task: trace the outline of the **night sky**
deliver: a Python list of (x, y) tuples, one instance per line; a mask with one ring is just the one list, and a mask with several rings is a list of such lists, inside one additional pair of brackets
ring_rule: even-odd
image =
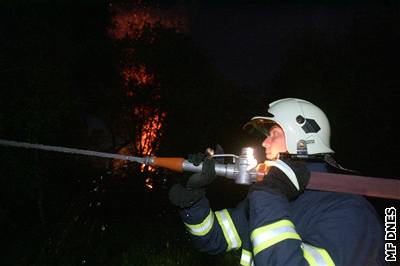
[[(125, 151), (140, 155), (145, 149), (136, 145), (150, 116), (162, 125), (151, 144), (152, 153), (162, 156), (185, 156), (221, 144), (225, 152), (238, 154), (241, 148), (249, 145), (255, 147), (259, 160), (262, 155), (261, 136), (245, 133), (241, 128), (252, 116), (265, 114), (268, 103), (281, 98), (294, 97), (306, 99), (321, 107), (329, 117), (332, 129), (332, 145), (338, 162), (367, 176), (390, 178), (399, 178), (397, 121), (400, 81), (398, 73), (400, 38), (400, 15), (398, 1), (334, 1), (249, 1), (134, 1), (69, 1), (21, 0), (0, 2), (0, 138), (5, 139), (110, 152)], [(130, 164), (117, 169), (109, 160), (0, 147), (0, 177), (2, 190), (0, 200), (0, 238), (8, 243), (2, 252), (10, 256), (0, 259), (0, 265), (127, 265), (139, 257), (143, 265), (158, 265), (167, 258), (176, 258), (183, 264), (198, 260), (198, 265), (229, 265), (229, 257), (208, 257), (193, 253), (174, 208), (168, 203), (167, 192), (172, 183), (184, 181), (185, 176), (163, 171), (141, 173), (137, 165)], [(247, 190), (221, 179), (209, 189), (214, 208), (234, 206)], [(150, 20), (132, 36), (116, 38), (115, 21), (141, 12), (151, 12)], [(399, 203), (391, 200), (368, 198), (382, 216), (382, 207)], [(143, 255), (148, 252), (157, 258), (151, 262)], [(221, 191), (230, 191), (223, 200), (220, 196)]]
[[(354, 152), (369, 153), (368, 160), (377, 161), (384, 157), (391, 162), (384, 165), (375, 164), (377, 171), (367, 169), (374, 175), (396, 176), (397, 171), (396, 154), (399, 149), (398, 141), (391, 137), (395, 120), (395, 111), (389, 111), (398, 97), (399, 80), (395, 70), (398, 63), (399, 53), (397, 48), (399, 44), (399, 10), (397, 5), (392, 2), (379, 3), (375, 1), (354, 2), (350, 4), (337, 3), (331, 4), (316, 1), (310, 2), (279, 3), (274, 1), (266, 3), (254, 3), (249, 4), (237, 3), (230, 4), (198, 3), (193, 14), (191, 35), (195, 44), (226, 79), (238, 86), (244, 91), (254, 93), (253, 101), (242, 107), (250, 116), (260, 114), (267, 108), (267, 103), (279, 98), (288, 97), (304, 98), (317, 104), (324, 110), (332, 121), (332, 141), (335, 149), (345, 164), (360, 167), (360, 163), (354, 163), (355, 157), (346, 155)], [(378, 154), (389, 154), (386, 156), (375, 156)]]
[(288, 49), (296, 46), (295, 37), (310, 31), (324, 32), (327, 43), (341, 42), (349, 34), (355, 17), (359, 14), (372, 9), (368, 5), (354, 6), (329, 6), (321, 4), (242, 4), (220, 5), (208, 3), (199, 5), (195, 13), (192, 32), (194, 40), (200, 46), (210, 59), (227, 78), (233, 80), (243, 86), (255, 86), (266, 87), (274, 75), (278, 73)]

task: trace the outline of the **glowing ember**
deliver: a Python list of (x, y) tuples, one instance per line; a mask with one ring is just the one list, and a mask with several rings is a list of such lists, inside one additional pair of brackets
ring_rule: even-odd
[[(145, 120), (142, 126), (141, 134), (141, 138), (136, 143), (136, 148), (140, 151), (143, 156), (149, 156), (153, 154), (155, 150), (157, 150), (159, 146), (159, 142), (157, 142), (161, 134), (161, 129), (163, 121), (166, 117), (166, 113), (164, 112), (160, 114), (156, 113), (145, 117)], [(147, 171), (151, 172), (155, 171), (154, 167), (150, 166), (141, 165), (141, 169), (142, 173), (147, 167)]]
[(139, 86), (144, 86), (153, 83), (154, 79), (154, 75), (147, 73), (146, 68), (143, 64), (138, 67), (128, 67), (124, 69), (123, 68), (122, 74), (125, 84), (126, 87), (131, 83), (137, 84)]
[(140, 140), (141, 141), (136, 144), (140, 146), (138, 147), (143, 155), (151, 155), (153, 150), (151, 144), (155, 142), (158, 139), (160, 130), (162, 126), (162, 122), (165, 117), (165, 113), (161, 113), (161, 115), (156, 114), (152, 117), (147, 117), (147, 120), (143, 123), (142, 130), (142, 135)]
[(150, 31), (156, 27), (160, 27), (166, 29), (172, 29), (178, 32), (187, 32), (187, 25), (185, 12), (182, 7), (175, 7), (168, 10), (157, 8), (152, 8), (141, 5), (140, 0), (131, 6), (128, 11), (126, 5), (123, 10), (121, 7), (112, 7), (111, 11), (115, 14), (112, 18), (111, 23), (112, 26), (108, 33), (115, 39), (120, 40), (124, 38), (133, 39), (138, 39), (143, 36), (145, 29)]
[[(155, 74), (149, 72), (147, 67), (143, 63), (121, 60), (121, 64), (123, 64), (122, 76), (127, 97), (136, 101), (134, 102), (151, 102), (152, 106), (142, 104), (136, 105), (132, 108), (134, 120), (137, 124), (134, 147), (134, 152), (142, 156), (148, 156), (153, 154), (159, 147), (159, 140), (163, 123), (166, 117), (166, 113), (161, 111), (157, 106), (157, 102), (162, 97), (156, 92), (160, 87)], [(161, 9), (157, 7), (151, 7), (147, 6), (139, 0), (133, 0), (130, 4), (114, 5), (110, 3), (110, 12), (112, 13), (111, 24), (108, 31), (110, 36), (114, 39), (118, 41), (125, 39), (133, 40), (138, 42), (153, 43), (156, 39), (156, 29), (172, 30), (177, 33), (186, 32), (188, 29), (187, 25), (186, 12), (182, 6), (177, 6), (167, 9)], [(123, 47), (123, 58), (134, 58), (136, 50), (132, 41), (131, 47)], [(156, 168), (149, 166), (141, 165), (140, 171), (154, 172)], [(145, 184), (148, 189), (152, 189), (154, 185), (152, 178), (147, 178)], [(120, 162), (115, 162), (112, 167), (118, 168), (122, 167)], [(149, 90), (149, 93), (139, 93), (139, 90)], [(146, 97), (145, 99), (139, 97)]]
[(145, 185), (147, 189), (148, 188), (150, 190), (151, 190), (155, 187), (154, 186), (152, 178), (148, 177), (145, 181)]

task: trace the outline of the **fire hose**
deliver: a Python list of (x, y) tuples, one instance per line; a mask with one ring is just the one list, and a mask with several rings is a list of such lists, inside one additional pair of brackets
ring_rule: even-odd
[[(400, 199), (400, 180), (396, 179), (380, 178), (352, 175), (316, 172), (311, 172), (311, 177), (307, 189), (358, 194), (366, 196), (394, 199)], [(50, 151), (99, 157), (123, 160), (152, 166), (165, 168), (177, 172), (201, 172), (202, 168), (202, 164), (196, 165), (181, 157), (158, 157), (154, 156), (140, 157), (110, 153), (79, 149), (22, 142), (0, 139), (0, 145), (7, 146)], [(217, 176), (225, 177), (230, 179), (234, 179), (237, 184), (249, 185), (261, 178), (267, 173), (269, 167), (273, 166), (274, 161), (265, 161), (264, 163), (258, 164), (253, 155), (253, 148), (247, 147), (242, 149), (240, 156), (232, 154), (225, 154), (211, 155), (214, 157), (231, 157), (234, 163), (228, 164), (215, 163), (215, 169)]]

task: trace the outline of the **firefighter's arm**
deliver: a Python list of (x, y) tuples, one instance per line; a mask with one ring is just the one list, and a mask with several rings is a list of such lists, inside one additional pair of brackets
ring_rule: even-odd
[(254, 258), (255, 265), (313, 265), (308, 262), (305, 256), (303, 248), (304, 244), (289, 216), (289, 204), (287, 199), (279, 195), (270, 192), (262, 191), (254, 191), (249, 196), (250, 215), (249, 219), (251, 234), (250, 236), (253, 249), (252, 251)]
[[(295, 188), (285, 172), (277, 168), (273, 167), (265, 177), (265, 182), (261, 182), (252, 186), (249, 195), (249, 221), (251, 234), (250, 236), (253, 249), (252, 251), (256, 265), (334, 265), (330, 255), (324, 250), (319, 247), (316, 247), (303, 242), (290, 218), (289, 211), (289, 200), (294, 200), (299, 194), (303, 192), (306, 182), (299, 180), (299, 184), (304, 183), (305, 185), (301, 185), (299, 191)], [(301, 165), (299, 169), (291, 165), (297, 178), (307, 179), (307, 173)]]
[[(206, 188), (216, 177), (215, 170), (215, 161), (211, 157), (207, 157), (202, 154), (197, 154), (190, 157), (190, 161), (194, 164), (203, 162), (202, 172), (192, 175), (187, 182), (186, 188), (179, 184), (175, 185), (170, 189), (169, 196), (171, 203), (179, 207), (179, 212), (187, 230), (190, 233), (194, 247), (198, 250), (212, 254), (220, 253), (234, 249), (238, 249), (241, 245), (241, 241), (233, 221), (230, 211), (224, 210), (213, 212), (210, 207), (208, 200), (204, 197)], [(215, 151), (223, 150), (218, 145)]]
[(232, 210), (226, 209), (214, 212), (210, 208), (208, 200), (204, 197), (189, 208), (180, 209), (179, 213), (188, 232), (191, 236), (192, 243), (195, 249), (202, 252), (206, 252), (210, 254), (216, 254), (238, 249), (242, 246), (242, 242), (235, 224), (235, 217), (232, 213)]

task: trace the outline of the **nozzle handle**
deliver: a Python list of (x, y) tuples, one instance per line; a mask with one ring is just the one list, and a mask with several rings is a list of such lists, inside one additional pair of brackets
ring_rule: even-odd
[(178, 157), (153, 157), (152, 160), (154, 161), (150, 164), (154, 166), (166, 168), (173, 171), (178, 172), (183, 172), (183, 164), (185, 160), (184, 158)]

